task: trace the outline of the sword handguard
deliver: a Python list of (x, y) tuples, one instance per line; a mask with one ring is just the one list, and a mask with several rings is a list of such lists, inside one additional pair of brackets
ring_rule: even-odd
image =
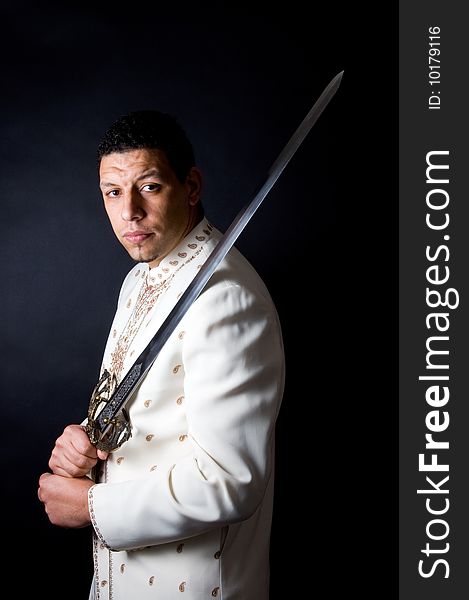
[(88, 419), (85, 430), (92, 444), (97, 448), (107, 452), (111, 452), (116, 450), (132, 436), (130, 420), (124, 407), (111, 419), (104, 419), (106, 429), (102, 429), (99, 422), (99, 416), (112, 400), (117, 384), (115, 376), (110, 374), (105, 368), (101, 377), (95, 387), (91, 396), (88, 411)]

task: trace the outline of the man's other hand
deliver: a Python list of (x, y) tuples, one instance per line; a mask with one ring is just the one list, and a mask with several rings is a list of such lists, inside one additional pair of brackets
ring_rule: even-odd
[(51, 523), (62, 527), (73, 528), (80, 528), (91, 524), (88, 506), (88, 491), (95, 483), (87, 477), (77, 478), (66, 477), (45, 473), (40, 476), (39, 483), (38, 496), (40, 500), (44, 504), (45, 510)]

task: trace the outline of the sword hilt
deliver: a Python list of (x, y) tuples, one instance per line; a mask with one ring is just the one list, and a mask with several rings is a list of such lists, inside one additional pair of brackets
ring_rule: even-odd
[(105, 369), (101, 377), (95, 387), (91, 396), (88, 411), (88, 420), (85, 426), (85, 430), (92, 444), (97, 448), (107, 452), (111, 452), (117, 449), (132, 436), (130, 420), (127, 412), (124, 407), (114, 416), (110, 419), (104, 419), (105, 426), (104, 430), (100, 425), (99, 418), (102, 412), (109, 404), (112, 400), (117, 384), (115, 376)]

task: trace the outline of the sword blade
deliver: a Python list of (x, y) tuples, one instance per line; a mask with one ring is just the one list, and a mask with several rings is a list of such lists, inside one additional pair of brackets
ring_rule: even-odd
[(190, 307), (199, 295), (215, 270), (228, 253), (281, 174), (313, 126), (336, 92), (339, 86), (343, 75), (343, 70), (332, 79), (301, 123), (271, 167), (264, 181), (260, 184), (251, 201), (239, 212), (210, 255), (188, 286), (154, 336), (116, 388), (109, 401), (96, 418), (96, 425), (103, 436), (112, 425), (111, 422), (126, 404), (135, 389), (143, 379), (166, 342)]

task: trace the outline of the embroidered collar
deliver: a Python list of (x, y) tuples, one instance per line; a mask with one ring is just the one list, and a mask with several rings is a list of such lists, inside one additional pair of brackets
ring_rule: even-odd
[(142, 278), (148, 278), (148, 283), (152, 284), (165, 279), (170, 275), (174, 274), (178, 269), (194, 255), (198, 253), (199, 247), (210, 238), (214, 227), (206, 220), (205, 216), (194, 228), (167, 256), (163, 258), (159, 265), (153, 268), (149, 267), (148, 263), (139, 263), (142, 274)]

